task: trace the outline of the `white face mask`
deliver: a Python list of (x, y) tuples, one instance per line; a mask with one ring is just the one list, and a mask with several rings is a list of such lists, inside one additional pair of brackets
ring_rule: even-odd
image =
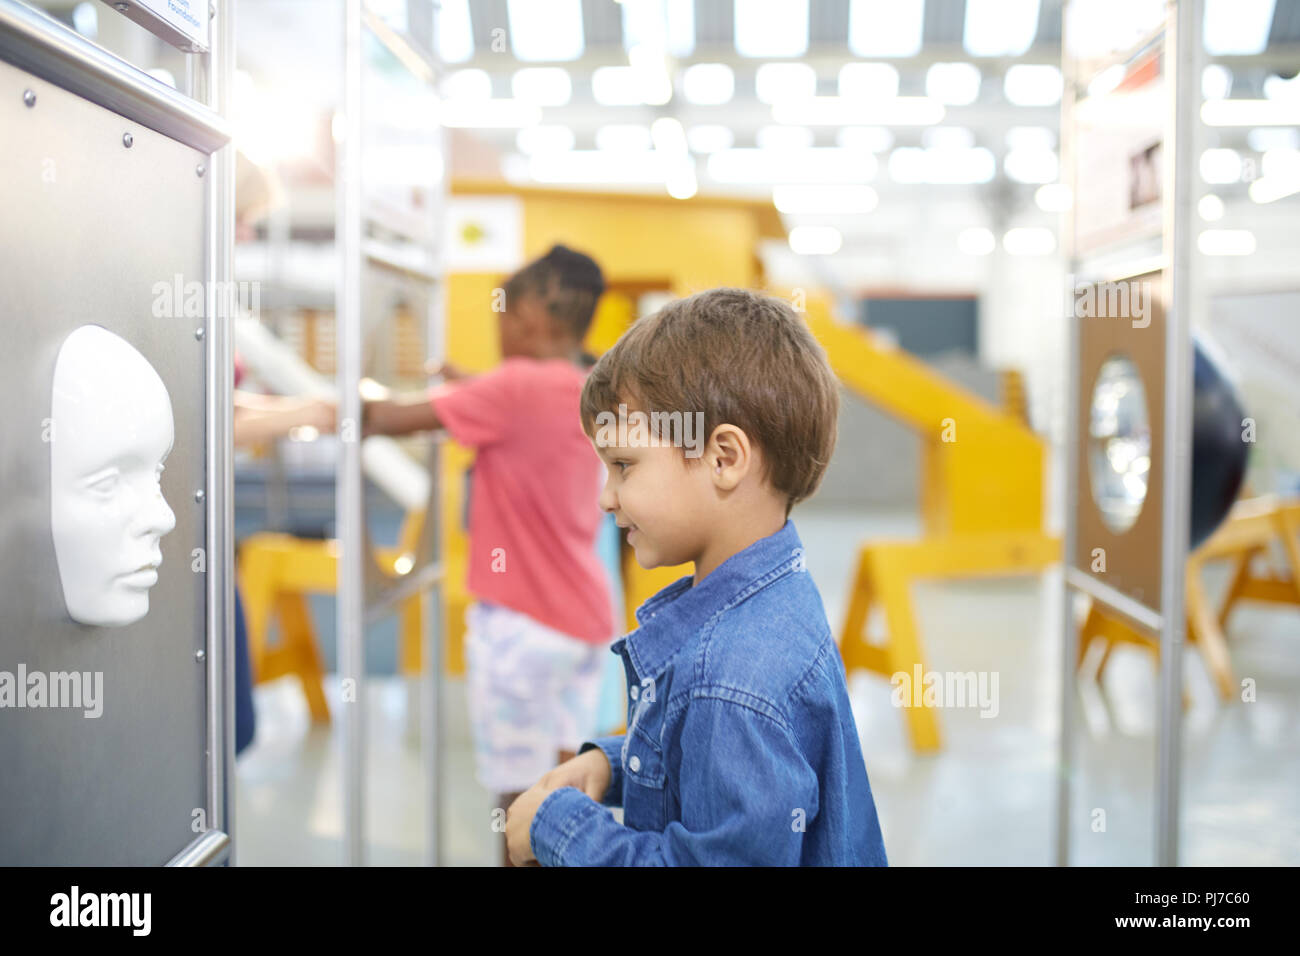
[(149, 590), (156, 582), (161, 561), (160, 538), (175, 528), (175, 516), (160, 493), (162, 465), (174, 443), (174, 423), (168, 392), (157, 372), (131, 344), (100, 326), (84, 325), (69, 335), (59, 350), (53, 378), (51, 452), (51, 527), (64, 600), (70, 617), (82, 624), (119, 627), (142, 619), (149, 611)]

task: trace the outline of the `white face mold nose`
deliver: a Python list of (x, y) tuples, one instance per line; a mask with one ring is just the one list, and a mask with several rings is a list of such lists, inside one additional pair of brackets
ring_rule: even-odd
[(97, 325), (85, 325), (72, 332), (60, 347), (53, 377), (50, 438), (51, 452), (51, 528), (63, 597), (70, 617), (82, 624), (111, 627), (128, 625), (143, 618), (149, 611), (149, 590), (157, 581), (161, 561), (160, 538), (175, 528), (175, 518), (159, 487), (164, 462), (174, 442), (174, 422), (168, 391), (156, 371), (140, 352), (119, 336)]

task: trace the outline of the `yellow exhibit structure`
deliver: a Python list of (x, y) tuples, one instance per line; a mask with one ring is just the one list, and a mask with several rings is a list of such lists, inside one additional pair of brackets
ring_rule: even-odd
[[(1300, 501), (1264, 496), (1238, 501), (1220, 527), (1190, 555), (1186, 572), (1187, 640), (1198, 648), (1222, 700), (1232, 699), (1239, 691), (1232, 672), (1225, 631), (1231, 612), (1240, 601), (1249, 600), (1300, 607)], [(1080, 629), (1077, 666), (1082, 667), (1093, 643), (1103, 647), (1094, 678), (1100, 682), (1115, 646), (1128, 643), (1150, 651), (1159, 659), (1159, 636), (1094, 601)], [(1206, 566), (1217, 561), (1232, 561), (1232, 576), (1217, 613), (1213, 608), (1202, 576)], [(1257, 563), (1278, 556), (1280, 569), (1261, 574), (1256, 572)]]
[[(911, 584), (918, 580), (1035, 573), (1060, 560), (1061, 541), (1044, 533), (1043, 518), (1045, 444), (1015, 409), (1001, 409), (953, 384), (918, 359), (878, 343), (868, 330), (837, 323), (824, 301), (808, 299), (809, 325), (824, 347), (832, 367), (845, 386), (870, 403), (910, 427), (922, 438), (921, 489), (922, 536), (919, 540), (865, 541), (859, 549), (849, 602), (839, 640), (846, 670), (863, 669), (888, 677), (927, 670), (912, 604)], [(917, 751), (934, 751), (942, 746), (935, 708), (909, 705), (905, 712), (910, 741)], [(869, 634), (872, 609), (882, 611), (883, 630)]]

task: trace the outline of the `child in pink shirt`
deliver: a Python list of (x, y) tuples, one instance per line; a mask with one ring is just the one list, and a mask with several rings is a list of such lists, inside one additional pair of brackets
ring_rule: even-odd
[(447, 383), (417, 395), (366, 403), (366, 434), (396, 434), (443, 427), (459, 442), (477, 450), (470, 492), (468, 589), (476, 600), (467, 613), (468, 691), (479, 781), (499, 797), (502, 810), (594, 732), (606, 649), (615, 635), (607, 580), (595, 545), (602, 517), (598, 502), (605, 472), (582, 428), (578, 407), (586, 372), (580, 365), (581, 345), (604, 287), (602, 272), (590, 257), (558, 245), (505, 282), (505, 310), (497, 315), (503, 363), (487, 374), (465, 377), (444, 369)]

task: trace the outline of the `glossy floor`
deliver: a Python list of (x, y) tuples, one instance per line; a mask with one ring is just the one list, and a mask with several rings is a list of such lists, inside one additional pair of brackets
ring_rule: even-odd
[[(917, 585), (914, 597), (929, 670), (981, 674), (993, 696), (978, 706), (944, 708), (940, 713), (944, 750), (921, 757), (911, 750), (889, 680), (877, 675), (851, 674), (849, 688), (892, 865), (1044, 865), (1053, 862), (1060, 692), (1059, 583), (1050, 577)], [(1300, 612), (1242, 606), (1230, 623), (1231, 656), (1237, 679), (1255, 680), (1255, 701), (1220, 703), (1194, 650), (1187, 654), (1180, 861), (1186, 865), (1300, 865)], [(1146, 865), (1154, 861), (1157, 672), (1151, 655), (1125, 648), (1115, 651), (1103, 685), (1081, 681), (1071, 822), (1071, 861), (1076, 864)], [(239, 861), (244, 865), (337, 864), (343, 861), (339, 728), (311, 728), (300, 692), (291, 679), (257, 687), (258, 738), (239, 760), (236, 828)], [(368, 682), (366, 826), (367, 861), (379, 865), (420, 864), (426, 857), (429, 789), (403, 679), (385, 676)], [(441, 859), (449, 865), (494, 865), (499, 857), (493, 798), (474, 781), (463, 682), (449, 679), (445, 684)], [(911, 516), (808, 509), (795, 516), (833, 628), (839, 627), (856, 545), (865, 537), (914, 535)]]

